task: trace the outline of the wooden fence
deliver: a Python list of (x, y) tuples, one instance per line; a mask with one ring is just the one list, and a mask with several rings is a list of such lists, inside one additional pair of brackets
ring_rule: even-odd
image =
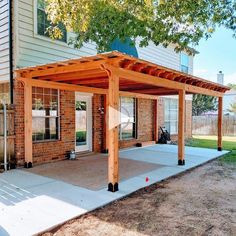
[[(14, 166), (15, 164), (14, 145), (15, 138), (14, 125), (14, 119), (15, 113), (13, 107), (14, 106), (8, 106), (7, 109), (7, 155), (8, 163), (12, 165), (10, 166)], [(2, 169), (4, 168), (3, 164), (4, 160), (4, 115), (3, 110), (1, 104), (0, 107), (0, 162), (1, 164), (0, 169)]]
[[(192, 134), (195, 135), (217, 135), (217, 123), (218, 117), (216, 116), (208, 115), (206, 116), (193, 116), (192, 125)], [(223, 117), (223, 135), (226, 136), (235, 136), (236, 134), (236, 115), (227, 115)]]

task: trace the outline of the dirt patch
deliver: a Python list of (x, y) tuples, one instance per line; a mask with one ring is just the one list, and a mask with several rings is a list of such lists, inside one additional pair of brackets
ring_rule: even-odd
[(222, 165), (219, 161), (215, 161), (175, 178), (170, 179), (159, 184), (156, 184), (137, 192), (122, 200), (113, 203), (103, 208), (90, 213), (71, 221), (56, 229), (43, 235), (48, 236), (77, 235), (82, 236), (99, 235), (97, 236), (112, 235), (116, 236), (131, 235), (169, 235), (173, 236), (178, 235), (236, 235), (236, 167)]

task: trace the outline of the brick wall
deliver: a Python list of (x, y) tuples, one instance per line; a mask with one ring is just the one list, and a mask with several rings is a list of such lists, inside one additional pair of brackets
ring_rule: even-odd
[[(61, 90), (60, 93), (60, 113), (61, 117), (60, 122), (60, 140), (56, 141), (51, 141), (37, 142), (33, 143), (33, 164), (36, 164), (48, 162), (64, 159), (67, 155), (68, 151), (74, 150), (75, 144), (75, 96), (74, 92), (66, 91)], [(23, 85), (18, 81), (15, 85), (15, 95), (14, 97), (16, 110), (15, 127), (16, 140), (15, 145), (15, 151), (18, 165), (24, 165), (24, 90)]]
[[(67, 155), (68, 151), (74, 150), (75, 146), (75, 93), (68, 91), (60, 91), (60, 113), (61, 117), (60, 122), (60, 140), (56, 141), (49, 141), (33, 143), (33, 164), (36, 164), (54, 161), (64, 159)], [(125, 140), (119, 142), (119, 147), (122, 148), (134, 146), (138, 142), (149, 141), (153, 140), (154, 134), (154, 101), (146, 99), (137, 99), (137, 139)], [(20, 82), (16, 82), (14, 86), (15, 92), (15, 97), (14, 95), (16, 113), (15, 118), (15, 135), (16, 133), (15, 151), (18, 165), (24, 165), (24, 90), (23, 86)], [(93, 152), (101, 152), (105, 141), (103, 138), (105, 117), (104, 116), (103, 110), (100, 109), (104, 107), (104, 96), (100, 95), (94, 95), (92, 99), (93, 119), (92, 123), (93, 139)], [(192, 114), (191, 116), (192, 105), (191, 101), (186, 101), (186, 123), (186, 136), (191, 137), (191, 124)], [(158, 102), (158, 116), (159, 126), (164, 125), (164, 101), (161, 97)], [(174, 135), (172, 138), (175, 139)]]
[(92, 124), (93, 130), (92, 128), (93, 134), (93, 151), (96, 152), (100, 152), (102, 151), (103, 141), (103, 127), (105, 119), (104, 116), (103, 111), (100, 109), (104, 107), (104, 97), (101, 95), (94, 94), (92, 100), (92, 106), (93, 122), (93, 126)]
[(24, 119), (24, 88), (22, 83), (20, 82), (16, 82), (15, 80), (14, 85), (14, 94), (15, 114), (15, 154), (17, 162), (17, 165), (24, 165)]

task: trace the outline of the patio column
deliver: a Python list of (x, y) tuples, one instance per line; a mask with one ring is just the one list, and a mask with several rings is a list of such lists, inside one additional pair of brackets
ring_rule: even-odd
[(179, 104), (178, 121), (178, 165), (185, 165), (185, 92), (186, 94), (185, 90), (180, 90), (179, 93)]
[(155, 100), (154, 101), (154, 140), (157, 144), (158, 140), (158, 132), (159, 128), (158, 119), (158, 99), (157, 99)]
[(108, 100), (108, 119), (107, 121), (109, 129), (108, 132), (108, 187), (108, 191), (114, 192), (118, 191), (119, 171), (119, 152), (118, 137), (119, 115), (120, 115), (119, 108), (119, 77), (112, 72), (110, 72), (109, 75), (109, 79)]
[(218, 100), (218, 151), (222, 151), (222, 146), (223, 148), (222, 141), (223, 131), (222, 131), (223, 115), (223, 97), (219, 97)]
[(30, 80), (32, 79), (28, 78), (26, 80), (25, 78), (24, 91), (24, 119), (25, 123), (24, 132), (25, 133), (24, 138), (25, 144), (24, 142), (25, 148), (25, 162), (24, 167), (27, 168), (32, 168), (33, 163), (32, 152), (32, 86)]

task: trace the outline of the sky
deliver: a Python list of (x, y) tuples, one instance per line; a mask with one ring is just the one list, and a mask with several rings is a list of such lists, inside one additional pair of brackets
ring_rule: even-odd
[(194, 48), (200, 53), (195, 56), (194, 63), (194, 75), (216, 82), (217, 80), (217, 74), (220, 70), (224, 73), (225, 77), (225, 85), (232, 83), (236, 84), (236, 38), (232, 38), (232, 31), (222, 28), (218, 28), (214, 34), (208, 40), (202, 39), (197, 47)]

